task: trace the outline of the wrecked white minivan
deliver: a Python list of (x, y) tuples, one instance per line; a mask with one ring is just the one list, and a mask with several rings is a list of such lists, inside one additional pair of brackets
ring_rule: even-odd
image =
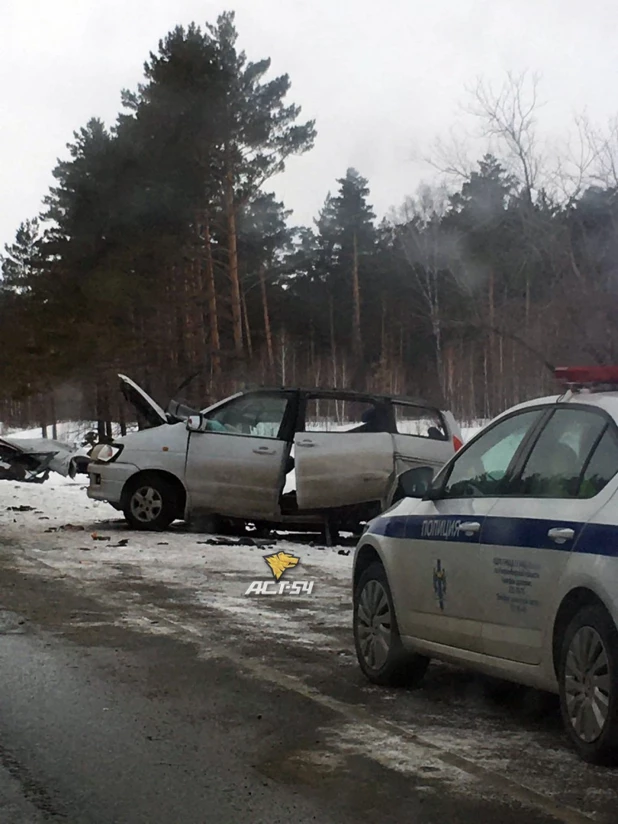
[(198, 413), (176, 404), (167, 413), (132, 380), (120, 375), (122, 390), (149, 427), (127, 435), (108, 445), (97, 445), (90, 456), (88, 497), (108, 502), (123, 513), (130, 526), (144, 530), (166, 529), (173, 520), (208, 516), (265, 526), (313, 528), (319, 525), (332, 530), (355, 531), (402, 494), (402, 479), (414, 477), (414, 482), (428, 483), (433, 475), (461, 445), (461, 434), (452, 415), (422, 401), (339, 390), (301, 389), (262, 389), (238, 393)]

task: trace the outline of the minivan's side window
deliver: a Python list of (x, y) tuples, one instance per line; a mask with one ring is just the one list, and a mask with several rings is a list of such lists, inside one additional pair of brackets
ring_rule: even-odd
[(543, 410), (533, 409), (509, 417), (495, 425), (479, 436), (478, 440), (462, 452), (452, 465), (442, 495), (449, 498), (496, 496), (502, 494), (503, 488), (502, 481), (518, 449), (524, 438), (538, 420)]
[(439, 440), (447, 440), (447, 435), (442, 418), (437, 410), (404, 402), (393, 402), (392, 406), (395, 414), (397, 433)]
[(389, 426), (383, 406), (369, 400), (360, 400), (344, 398), (314, 396), (307, 399), (305, 413), (305, 432), (353, 433), (371, 433), (387, 431)]
[(259, 394), (251, 395), (235, 399), (207, 415), (208, 422), (206, 431), (257, 437), (278, 438), (283, 422), (289, 399), (284, 395)]
[(588, 459), (607, 425), (607, 420), (602, 414), (582, 409), (572, 409), (562, 408), (555, 411), (543, 429), (528, 457), (519, 478), (514, 484), (511, 494), (522, 497), (557, 498), (578, 498), (582, 477), (588, 464)]

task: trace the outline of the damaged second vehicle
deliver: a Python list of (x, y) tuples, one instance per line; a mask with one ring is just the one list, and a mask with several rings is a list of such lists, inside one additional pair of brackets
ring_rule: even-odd
[(123, 395), (133, 403), (146, 427), (106, 444), (97, 445), (90, 456), (88, 497), (108, 502), (123, 513), (130, 526), (139, 529), (165, 529), (173, 520), (208, 516), (265, 526), (358, 531), (361, 525), (403, 495), (402, 484), (427, 483), (461, 445), (461, 434), (451, 414), (419, 400), (338, 390), (262, 389), (239, 393), (198, 412), (174, 403), (165, 412), (144, 390), (125, 376), (120, 376)]
[(78, 474), (87, 474), (89, 459), (83, 450), (55, 440), (43, 438), (11, 438), (1, 437), (0, 442), (0, 480), (40, 483), (46, 481), (51, 471), (66, 477), (74, 478)]

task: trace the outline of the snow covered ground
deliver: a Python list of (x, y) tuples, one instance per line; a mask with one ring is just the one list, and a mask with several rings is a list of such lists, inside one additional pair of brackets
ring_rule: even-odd
[[(556, 819), (571, 824), (586, 820), (578, 810), (603, 824), (614, 822), (616, 792), (606, 788), (606, 773), (583, 765), (563, 744), (558, 717), (530, 724), (524, 714), (498, 708), (482, 698), (473, 675), (438, 664), (432, 665), (426, 690), (401, 693), (372, 687), (362, 680), (355, 661), (351, 627), (351, 545), (324, 549), (318, 538), (287, 536), (269, 546), (250, 539), (227, 539), (231, 544), (219, 544), (214, 536), (190, 532), (180, 523), (165, 533), (138, 533), (129, 530), (113, 507), (87, 499), (84, 480), (53, 476), (41, 486), (0, 481), (0, 545), (5, 563), (48, 582), (56, 580), (107, 608), (105, 612), (74, 616), (81, 627), (109, 625), (129, 627), (144, 633), (165, 635), (196, 644), (200, 657), (223, 657), (278, 688), (293, 689), (341, 715), (341, 720), (324, 732), (324, 759), (360, 753), (425, 782), (427, 769), (443, 790), (475, 795), (491, 792), (495, 784), (483, 784), (488, 774), (524, 804), (566, 804), (567, 815)], [(274, 581), (264, 556), (282, 550), (300, 558), (299, 564), (285, 573), (284, 580), (314, 582), (312, 594), (246, 595), (253, 580)]]
[[(164, 533), (141, 533), (128, 530), (121, 515), (108, 504), (90, 500), (86, 494), (86, 478), (78, 475), (75, 481), (52, 474), (46, 483), (37, 486), (0, 480), (0, 540), (18, 546), (23, 560), (41, 562), (59, 574), (77, 578), (81, 583), (102, 590), (108, 598), (114, 581), (137, 579), (178, 590), (184, 601), (229, 614), (230, 618), (257, 633), (284, 634), (297, 643), (336, 647), (340, 645), (340, 629), (349, 626), (350, 578), (353, 546), (325, 548), (318, 537), (304, 536), (295, 541), (279, 538), (269, 546), (233, 539), (234, 545), (216, 545), (213, 536), (191, 533), (181, 523)], [(264, 556), (277, 551), (289, 552), (300, 559), (298, 566), (285, 575), (290, 580), (315, 581), (312, 595), (248, 596), (244, 594), (253, 580), (273, 580)], [(90, 429), (90, 422), (62, 424), (58, 436), (73, 442)], [(286, 622), (272, 622), (273, 608), (281, 600), (286, 603)], [(38, 431), (14, 433), (12, 437), (40, 435)], [(465, 432), (466, 440), (480, 427), (468, 427)], [(314, 627), (312, 632), (298, 632), (301, 628)]]
[[(187, 532), (181, 523), (165, 533), (141, 533), (128, 530), (122, 518), (110, 505), (87, 499), (84, 481), (51, 476), (47, 483), (35, 486), (0, 481), (0, 541), (17, 545), (23, 562), (37, 561), (63, 575), (77, 578), (84, 585), (113, 595), (113, 581), (136, 579), (182, 592), (183, 601), (229, 614), (231, 619), (246, 625), (254, 632), (288, 636), (304, 644), (339, 645), (337, 639), (320, 630), (324, 615), (329, 615), (329, 629), (349, 625), (349, 615), (342, 608), (350, 603), (351, 546), (331, 548), (310, 545), (310, 536), (298, 542), (281, 540), (268, 544), (231, 538), (232, 545), (214, 545), (214, 536)], [(264, 557), (278, 551), (290, 552), (301, 560), (285, 577), (291, 581), (315, 581), (311, 595), (284, 594), (275, 596), (244, 595), (252, 580), (274, 580)], [(285, 601), (288, 618), (285, 623), (272, 622), (274, 601)], [(124, 619), (142, 621), (141, 617), (128, 611)], [(314, 626), (314, 633), (299, 632), (301, 626)]]

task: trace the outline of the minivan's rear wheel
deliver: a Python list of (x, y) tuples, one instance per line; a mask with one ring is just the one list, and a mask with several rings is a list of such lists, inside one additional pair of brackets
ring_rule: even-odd
[(600, 604), (584, 607), (576, 614), (566, 630), (562, 644), (559, 665), (559, 679), (561, 710), (566, 729), (572, 741), (584, 760), (599, 764), (614, 764), (618, 762), (618, 633), (611, 617)]
[(135, 529), (146, 530), (162, 530), (167, 528), (176, 518), (178, 514), (178, 498), (176, 490), (173, 485), (163, 477), (153, 476), (144, 476), (132, 484), (127, 493), (124, 511), (125, 518), (130, 526)]
[(381, 563), (373, 562), (361, 575), (354, 593), (354, 603), (353, 624), (356, 652), (360, 667), (371, 682), (385, 686), (414, 685), (421, 682), (430, 660), (424, 656), (407, 652), (401, 642), (393, 605), (392, 597), (385, 570)]

